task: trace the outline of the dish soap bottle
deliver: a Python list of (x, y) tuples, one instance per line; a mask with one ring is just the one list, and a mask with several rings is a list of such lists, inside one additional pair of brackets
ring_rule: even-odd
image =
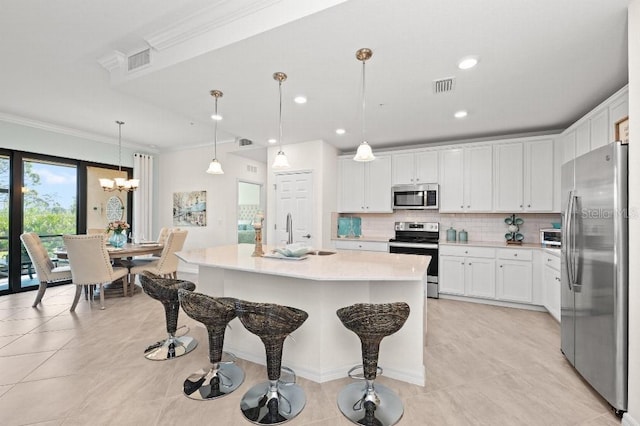
[(449, 241), (456, 241), (457, 237), (457, 231), (451, 227), (446, 231), (446, 240)]

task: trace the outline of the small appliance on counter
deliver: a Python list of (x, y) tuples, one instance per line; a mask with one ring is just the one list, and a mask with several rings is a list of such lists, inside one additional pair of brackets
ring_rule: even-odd
[(545, 247), (561, 248), (562, 244), (562, 230), (554, 228), (550, 228), (546, 229), (540, 229), (540, 241), (542, 246)]
[(348, 217), (338, 217), (338, 238), (357, 238), (361, 237), (362, 233), (361, 228), (361, 217), (350, 216)]

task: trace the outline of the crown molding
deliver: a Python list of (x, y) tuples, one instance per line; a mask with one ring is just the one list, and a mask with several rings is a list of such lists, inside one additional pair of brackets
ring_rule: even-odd
[(227, 0), (219, 0), (206, 8), (183, 19), (168, 28), (145, 37), (144, 40), (153, 48), (160, 51), (185, 42), (189, 40), (233, 22), (256, 13), (264, 9), (281, 2), (283, 0), (259, 0), (244, 4), (225, 13), (219, 13), (222, 6), (226, 3), (232, 4)]
[[(79, 138), (91, 140), (97, 142), (110, 144), (114, 145), (118, 145), (118, 139), (97, 134), (68, 127), (27, 118), (6, 113), (0, 112), (0, 121), (38, 129), (47, 131)], [(131, 148), (140, 149), (146, 152), (158, 152), (157, 149), (153, 149), (148, 146), (134, 143), (127, 142), (123, 140), (121, 145)]]

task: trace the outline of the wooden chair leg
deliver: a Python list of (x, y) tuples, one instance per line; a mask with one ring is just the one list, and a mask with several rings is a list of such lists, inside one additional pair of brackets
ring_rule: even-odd
[(128, 288), (129, 286), (128, 277), (123, 277), (121, 278), (122, 282), (123, 292), (123, 297), (125, 297), (127, 296)]
[(104, 288), (103, 283), (100, 283), (100, 301), (101, 309), (103, 310), (105, 309), (104, 302)]
[(76, 288), (76, 290), (74, 298), (72, 305), (70, 309), (71, 312), (74, 312), (76, 307), (82, 291), (82, 287), (81, 285), (77, 285)]
[(35, 300), (32, 306), (34, 308), (40, 303), (47, 288), (47, 283), (45, 282), (40, 282), (38, 292), (36, 296)]

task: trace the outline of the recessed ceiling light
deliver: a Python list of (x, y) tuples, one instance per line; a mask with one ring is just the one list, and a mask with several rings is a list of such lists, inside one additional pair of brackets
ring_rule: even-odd
[(340, 135), (344, 135), (346, 132), (346, 130), (341, 128), (339, 128), (335, 130), (336, 134)]
[(454, 113), (454, 115), (455, 118), (463, 118), (467, 116), (468, 115), (467, 111), (463, 110), (461, 110)]
[(458, 64), (458, 68), (464, 70), (469, 69), (474, 67), (478, 64), (479, 60), (480, 59), (476, 56), (470, 56), (464, 58), (460, 60)]
[(307, 98), (303, 96), (297, 96), (294, 98), (294, 102), (298, 104), (305, 104), (307, 102)]
[(273, 144), (274, 144), (278, 141), (276, 139), (272, 138), (270, 139), (268, 139), (268, 143)]
[(212, 114), (211, 117), (213, 120), (218, 121), (222, 120), (223, 117), (221, 115), (217, 114)]

